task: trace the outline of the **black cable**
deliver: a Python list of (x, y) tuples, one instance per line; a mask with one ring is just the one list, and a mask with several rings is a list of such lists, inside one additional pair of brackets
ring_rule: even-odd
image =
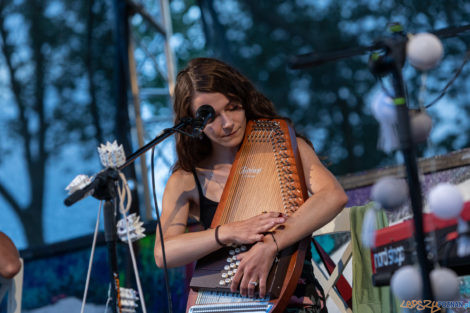
[(167, 296), (169, 313), (172, 313), (172, 304), (170, 288), (169, 282), (168, 271), (166, 260), (166, 257), (164, 245), (163, 234), (161, 222), (158, 207), (156, 196), (155, 182), (154, 163), (154, 159), (155, 145), (152, 149), (151, 158), (151, 166), (152, 182), (152, 186), (153, 198), (156, 211), (157, 219), (157, 227), (159, 231), (161, 247), (162, 251), (163, 265), (165, 281)]
[(434, 104), (438, 101), (444, 96), (447, 91), (447, 90), (453, 83), (460, 74), (463, 68), (470, 58), (470, 50), (467, 50), (465, 57), (462, 63), (450, 81), (449, 81), (441, 92), (435, 99), (425, 106), (425, 108), (428, 108)]

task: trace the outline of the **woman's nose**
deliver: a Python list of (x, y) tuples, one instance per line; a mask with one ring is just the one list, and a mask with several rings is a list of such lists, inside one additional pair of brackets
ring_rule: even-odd
[(229, 115), (225, 114), (221, 114), (222, 122), (222, 126), (224, 129), (231, 128), (233, 125), (233, 121), (231, 117)]

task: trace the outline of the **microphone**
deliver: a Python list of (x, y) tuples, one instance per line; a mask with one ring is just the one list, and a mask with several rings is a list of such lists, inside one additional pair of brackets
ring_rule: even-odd
[(202, 133), (206, 125), (214, 120), (215, 116), (215, 111), (212, 106), (208, 105), (209, 104), (205, 104), (198, 108), (196, 112), (196, 116), (193, 121), (193, 129), (192, 136), (195, 137), (200, 138), (202, 137)]

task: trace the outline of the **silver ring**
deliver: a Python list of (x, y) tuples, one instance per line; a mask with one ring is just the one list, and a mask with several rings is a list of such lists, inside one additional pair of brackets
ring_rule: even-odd
[(251, 281), (250, 283), (249, 281), (249, 284), (254, 286), (255, 288), (258, 284), (259, 283), (255, 281)]

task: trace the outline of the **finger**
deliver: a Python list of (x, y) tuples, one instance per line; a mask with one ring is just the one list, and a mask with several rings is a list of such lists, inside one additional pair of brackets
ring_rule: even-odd
[(243, 271), (242, 267), (239, 267), (237, 270), (236, 274), (234, 275), (230, 288), (232, 293), (233, 292), (237, 292), (238, 288), (239, 288), (240, 282), (243, 276)]
[(264, 214), (262, 214), (263, 219), (264, 218), (274, 218), (279, 217), (283, 214), (279, 212), (268, 212)]
[[(263, 241), (264, 237), (264, 235), (262, 234), (259, 234), (255, 235), (251, 238), (253, 238), (251, 243), (253, 243)], [(260, 233), (264, 233), (266, 231), (260, 230)]]
[(259, 229), (257, 230), (260, 232), (264, 232), (284, 223), (287, 220), (283, 217), (277, 217), (279, 218), (274, 218), (267, 220), (262, 224), (261, 224)]
[(242, 252), (244, 253), (240, 253), (236, 255), (233, 257), (231, 258), (235, 258), (235, 260), (239, 261), (243, 261), (241, 260), (245, 257), (246, 253), (247, 252)]
[(261, 276), (259, 280), (259, 296), (260, 298), (264, 298), (266, 294), (266, 289), (267, 277), (263, 276)]
[[(240, 284), (239, 288), (241, 296), (247, 296), (248, 292), (248, 287), (249, 279), (247, 277), (246, 273), (245, 274), (242, 278)], [(237, 273), (238, 275), (238, 272)]]
[(248, 297), (254, 297), (255, 293), (255, 290), (257, 286), (257, 284), (253, 284), (254, 282), (258, 283), (258, 279), (252, 278), (251, 278), (248, 283)]

